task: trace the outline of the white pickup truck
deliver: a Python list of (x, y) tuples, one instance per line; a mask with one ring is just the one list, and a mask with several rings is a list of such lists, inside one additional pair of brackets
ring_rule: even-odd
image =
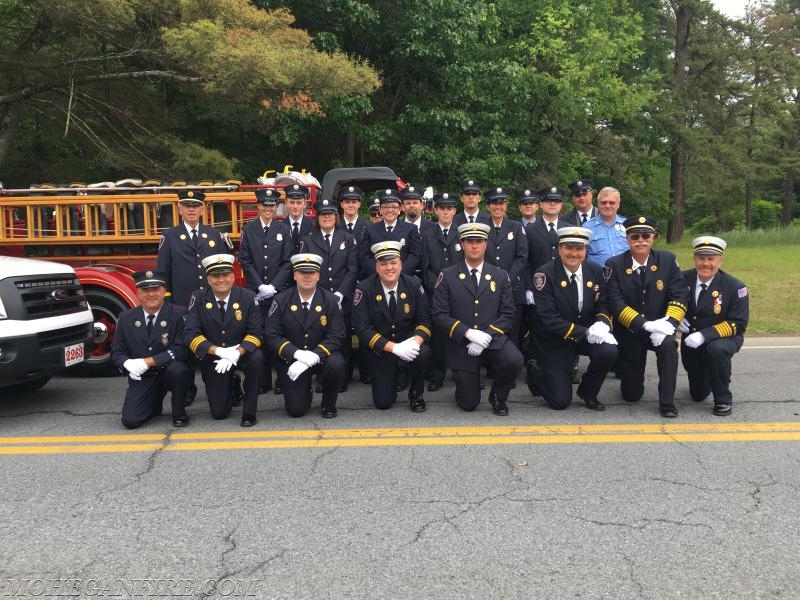
[(53, 374), (84, 361), (87, 352), (92, 348), (95, 332), (92, 313), (74, 270), (69, 266), (54, 262), (12, 257), (0, 256), (0, 394), (33, 392), (45, 384)]

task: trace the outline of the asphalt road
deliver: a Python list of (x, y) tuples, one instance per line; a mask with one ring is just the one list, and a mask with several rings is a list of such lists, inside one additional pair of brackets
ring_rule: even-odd
[(667, 421), (658, 416), (653, 361), (643, 402), (627, 406), (618, 397), (618, 381), (609, 378), (599, 399), (609, 405), (606, 413), (592, 413), (578, 404), (558, 413), (528, 395), (522, 380), (512, 395), (508, 418), (495, 417), (484, 402), (474, 414), (461, 413), (452, 399), (452, 383), (427, 397), (428, 412), (412, 414), (402, 398), (390, 412), (371, 408), (368, 387), (357, 383), (340, 399), (338, 419), (322, 420), (316, 407), (303, 419), (290, 419), (273, 393), (260, 396), (259, 424), (248, 430), (238, 427), (238, 413), (226, 421), (212, 421), (202, 395), (189, 410), (191, 427), (174, 431), (168, 414), (131, 433), (118, 422), (124, 380), (57, 377), (34, 396), (2, 397), (0, 408), (0, 462), (5, 483), (0, 490), (0, 597), (494, 598), (800, 598), (796, 559), (800, 551), (800, 405), (796, 384), (800, 353), (799, 338), (750, 339), (734, 362), (734, 415), (726, 419), (712, 416), (710, 403), (691, 403), (683, 371), (679, 374), (678, 419)]

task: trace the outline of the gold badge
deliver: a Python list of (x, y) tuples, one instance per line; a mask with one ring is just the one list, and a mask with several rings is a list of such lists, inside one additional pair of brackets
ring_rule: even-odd
[(656, 281), (656, 287), (658, 291), (663, 291), (664, 289), (664, 282), (660, 279)]
[(241, 310), (236, 310), (235, 313), (235, 318), (237, 321), (241, 321), (243, 317), (242, 312)]
[(401, 292), (400, 294), (400, 298), (402, 299), (406, 299), (407, 298), (407, 294), (405, 292)]
[(711, 295), (715, 298), (719, 295), (719, 292), (717, 290), (713, 290)]
[(589, 280), (586, 284), (587, 289), (588, 288), (592, 288), (593, 287), (593, 283), (590, 281)]
[(290, 311), (294, 312), (298, 310), (298, 307), (295, 305), (291, 305), (290, 307)]
[(460, 273), (459, 275), (459, 279), (464, 280), (466, 277), (467, 276), (463, 273)]
[(139, 322), (138, 320), (134, 322), (135, 327), (141, 327), (142, 324), (140, 320)]
[(203, 238), (207, 238), (209, 236), (205, 233), (201, 233), (201, 237)]
[(715, 315), (716, 315), (720, 314), (721, 310), (721, 306), (719, 304), (715, 304), (713, 307), (713, 311)]
[(568, 284), (567, 283), (566, 281), (562, 280), (560, 283), (560, 284), (562, 288), (566, 288)]
[(411, 310), (411, 308), (409, 304), (407, 303), (405, 303), (403, 307), (403, 311), (407, 314), (410, 314)]
[(383, 299), (382, 295), (378, 294), (377, 296), (376, 294), (376, 301), (381, 302)]
[(487, 274), (483, 277), (488, 281), (492, 280), (491, 279), (491, 275)]
[(212, 240), (210, 241), (209, 242), (209, 247), (213, 247), (212, 248), (215, 246), (215, 242)]
[(322, 311), (322, 307), (318, 305), (315, 307), (315, 311), (318, 313)]
[(492, 292), (496, 292), (497, 286), (496, 288), (496, 283), (495, 281), (491, 281), (490, 284), (490, 288)]
[(627, 275), (632, 275), (632, 270), (633, 269), (629, 268), (625, 270)]
[(651, 264), (650, 269), (652, 272), (656, 272), (657, 271), (657, 267), (656, 265), (652, 265)]
[(239, 309), (240, 307), (239, 303), (233, 303), (232, 306), (233, 309)]
[(320, 323), (323, 327), (327, 326), (328, 320), (325, 314), (320, 317)]
[(182, 234), (179, 236), (181, 240), (184, 240), (188, 237), (184, 234)]
[(211, 302), (207, 302), (205, 305), (205, 308), (210, 310), (212, 307), (213, 306)]

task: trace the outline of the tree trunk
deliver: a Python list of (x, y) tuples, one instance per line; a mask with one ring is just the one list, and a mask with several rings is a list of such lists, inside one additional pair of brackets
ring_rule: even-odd
[(675, 141), (671, 155), (670, 168), (670, 193), (675, 211), (668, 224), (667, 239), (667, 243), (675, 243), (680, 241), (684, 232), (684, 215), (685, 173), (686, 169), (685, 150), (685, 143), (681, 138)]
[(791, 224), (792, 218), (794, 199), (795, 175), (795, 171), (793, 167), (788, 167), (785, 172), (783, 187), (783, 199), (781, 217), (781, 226), (787, 226)]
[(8, 106), (3, 112), (0, 121), (0, 170), (3, 167), (11, 149), (20, 119), (20, 106), (16, 104)]
[(355, 164), (355, 137), (354, 133), (352, 129), (348, 129), (347, 136), (347, 166), (352, 168)]

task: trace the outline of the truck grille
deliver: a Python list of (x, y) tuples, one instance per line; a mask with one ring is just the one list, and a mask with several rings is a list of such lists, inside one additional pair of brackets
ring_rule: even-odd
[(85, 324), (56, 330), (38, 333), (37, 337), (41, 348), (45, 349), (50, 348), (73, 344), (86, 339), (90, 337), (93, 333), (91, 324)]
[(17, 279), (14, 284), (20, 295), (22, 306), (26, 314), (22, 319), (33, 319), (57, 316), (86, 311), (86, 298), (77, 278), (69, 275), (59, 275), (57, 276), (41, 276), (34, 278)]

